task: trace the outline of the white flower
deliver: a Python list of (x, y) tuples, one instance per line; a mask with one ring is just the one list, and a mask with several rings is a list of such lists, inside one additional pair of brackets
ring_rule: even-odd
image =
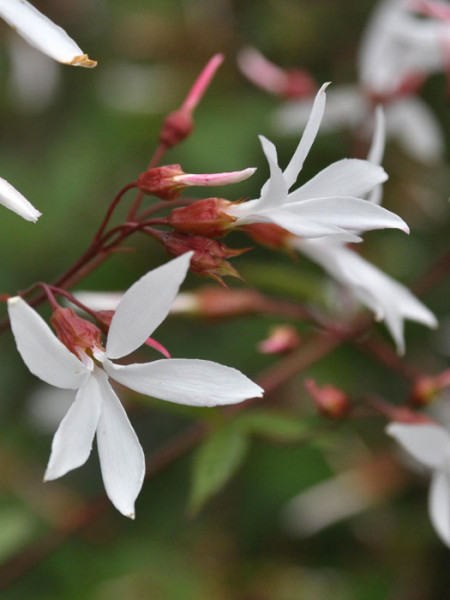
[(94, 344), (85, 349), (76, 344), (77, 357), (55, 336), (42, 318), (20, 297), (11, 298), (8, 302), (11, 325), (17, 347), (24, 361), (32, 373), (51, 385), (65, 389), (78, 389), (76, 398), (55, 434), (45, 480), (52, 480), (85, 463), (90, 453), (94, 436), (96, 434), (102, 475), (107, 495), (118, 510), (126, 516), (133, 517), (135, 500), (141, 488), (145, 472), (144, 454), (134, 431), (119, 400), (108, 381), (108, 376), (136, 392), (172, 402), (195, 406), (210, 406), (236, 403), (248, 398), (262, 396), (263, 390), (238, 371), (210, 361), (190, 359), (163, 359), (148, 363), (121, 365), (114, 362), (139, 348), (168, 314), (170, 306), (187, 271), (192, 253), (187, 253), (148, 273), (139, 280), (123, 295), (111, 322), (105, 350)]
[[(325, 269), (330, 276), (351, 290), (361, 303), (365, 305), (375, 313), (375, 319), (384, 321), (394, 340), (399, 354), (404, 354), (405, 350), (404, 331), (404, 319), (409, 319), (423, 324), (430, 327), (437, 327), (437, 321), (433, 313), (412, 294), (406, 287), (399, 283), (337, 240), (304, 240), (292, 237), (289, 241), (290, 246), (301, 252)], [(367, 159), (374, 164), (380, 164), (383, 156), (385, 141), (385, 127), (382, 109), (380, 107), (376, 113), (373, 141)], [(382, 199), (382, 186), (380, 185), (373, 189), (366, 203), (379, 204)]]
[(378, 4), (368, 24), (362, 40), (359, 52), (359, 71), (361, 84), (373, 94), (384, 96), (397, 93), (399, 88), (412, 77), (425, 76), (431, 73), (443, 70), (445, 61), (444, 42), (449, 40), (450, 29), (447, 23), (436, 20), (419, 18), (412, 13), (413, 3), (409, 0), (384, 0)]
[(390, 423), (386, 430), (410, 455), (420, 463), (432, 470), (432, 479), (429, 496), (429, 512), (432, 523), (437, 533), (444, 543), (450, 547), (450, 435), (445, 428), (437, 424), (410, 424)]
[[(433, 113), (425, 102), (419, 97), (412, 95), (400, 95), (390, 99), (384, 106), (386, 118), (386, 129), (388, 138), (395, 140), (402, 148), (404, 152), (416, 160), (428, 164), (432, 164), (442, 158), (445, 146), (444, 138), (440, 127)], [(334, 131), (347, 128), (351, 130), (357, 127), (363, 128), (372, 110), (372, 103), (361, 91), (357, 86), (343, 85), (331, 89), (327, 95), (327, 107), (321, 126), (322, 132)], [(275, 128), (285, 134), (290, 134), (297, 131), (306, 125), (313, 102), (311, 98), (302, 100), (286, 102), (275, 112), (274, 121)]]
[(89, 58), (66, 32), (40, 12), (26, 0), (0, 0), (0, 16), (31, 45), (55, 60), (69, 65), (86, 67), (90, 68), (95, 67), (97, 63)]
[(4, 179), (0, 177), (0, 204), (11, 210), (28, 221), (36, 222), (41, 214), (38, 210), (36, 210), (30, 202), (17, 190), (8, 182)]
[(301, 237), (314, 238), (339, 235), (355, 241), (359, 239), (355, 232), (384, 228), (399, 228), (408, 233), (407, 224), (397, 215), (363, 199), (367, 193), (387, 179), (387, 175), (381, 167), (364, 160), (346, 159), (333, 163), (295, 191), (289, 192), (296, 180), (317, 134), (325, 108), (325, 84), (318, 92), (302, 137), (292, 158), (283, 173), (278, 166), (276, 148), (271, 142), (261, 137), (262, 146), (270, 167), (270, 177), (262, 189), (260, 198), (243, 203), (234, 205), (227, 209), (227, 213), (238, 218), (234, 226), (263, 222), (272, 222)]

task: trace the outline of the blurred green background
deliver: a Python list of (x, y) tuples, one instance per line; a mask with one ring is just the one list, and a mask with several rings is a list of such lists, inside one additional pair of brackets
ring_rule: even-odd
[[(371, 391), (393, 402), (406, 401), (408, 383), (350, 344), (344, 345), (268, 397), (265, 408), (282, 411), (307, 429), (306, 441), (288, 444), (254, 437), (235, 478), (194, 517), (187, 511), (193, 466), (191, 453), (147, 482), (137, 502), (136, 522), (125, 519), (111, 507), (3, 592), (3, 598), (43, 600), (64, 599), (239, 600), (413, 600), (449, 598), (448, 552), (432, 531), (426, 512), (426, 477), (408, 473), (388, 456), (392, 448), (383, 435), (383, 419), (358, 419), (335, 427), (318, 419), (301, 383), (307, 374), (322, 383), (333, 383), (357, 397)], [(212, 172), (259, 167), (252, 179), (219, 192), (231, 200), (256, 196), (268, 173), (256, 135), (265, 134), (276, 143), (282, 166), (290, 158), (299, 137), (281, 138), (270, 122), (279, 101), (252, 87), (238, 71), (234, 57), (241, 46), (251, 44), (280, 65), (309, 69), (318, 82), (348, 83), (356, 80), (355, 58), (363, 26), (375, 3), (371, 0), (349, 2), (285, 0), (43, 0), (34, 4), (67, 31), (99, 65), (92, 71), (52, 66), (37, 79), (50, 96), (36, 103), (33, 91), (16, 87), (13, 65), (18, 39), (6, 25), (0, 23), (0, 174), (18, 188), (44, 215), (35, 226), (2, 209), (0, 293), (14, 293), (37, 280), (49, 281), (71, 264), (87, 245), (116, 191), (144, 170), (154, 150), (163, 116), (177, 107), (202, 67), (215, 52), (224, 52), (227, 58), (195, 114), (195, 134), (166, 154), (166, 163), (180, 163), (186, 172)], [(15, 350), (9, 331), (1, 335), (0, 472), (0, 561), (6, 560), (62, 522), (66, 514), (103, 491), (95, 450), (85, 466), (52, 483), (41, 484), (53, 432), (68, 402), (30, 376)], [(370, 233), (364, 241), (363, 255), (405, 283), (412, 283), (448, 245), (448, 167), (444, 164), (426, 167), (416, 164), (391, 143), (384, 164), (391, 176), (385, 192), (385, 206), (401, 214), (412, 228), (409, 238), (397, 231)], [(279, 360), (257, 353), (257, 346), (272, 325), (289, 320), (262, 316), (219, 322), (192, 321), (174, 316), (159, 329), (157, 337), (177, 357), (206, 358), (236, 367), (253, 377)], [(232, 262), (247, 282), (229, 281), (230, 287), (254, 286), (276, 296), (326, 305), (326, 276), (307, 260), (256, 249)], [(297, 536), (280, 519), (285, 503), (310, 486), (349, 470), (357, 477), (346, 483), (362, 502), (352, 518)], [(159, 447), (198, 418), (220, 429), (223, 419), (220, 410), (188, 410), (120, 392), (146, 453)], [(161, 249), (145, 238), (132, 242), (135, 253), (117, 253), (77, 288), (120, 291), (166, 258)], [(425, 371), (436, 372), (445, 367), (450, 347), (444, 336), (411, 323), (407, 324), (407, 359)], [(330, 162), (352, 154), (350, 135), (320, 135), (304, 169), (305, 179)], [(426, 83), (422, 95), (438, 116), (448, 140), (450, 124), (444, 75), (436, 75)], [(424, 298), (445, 324), (449, 286), (447, 280)], [(324, 503), (336, 494), (336, 505), (349, 503), (338, 480), (334, 488), (323, 492)], [(233, 247), (245, 247), (249, 241), (239, 233), (226, 240)], [(190, 274), (183, 289), (195, 289), (206, 282)], [(301, 325), (301, 335), (309, 336), (312, 327)], [(376, 328), (391, 343), (382, 326)]]

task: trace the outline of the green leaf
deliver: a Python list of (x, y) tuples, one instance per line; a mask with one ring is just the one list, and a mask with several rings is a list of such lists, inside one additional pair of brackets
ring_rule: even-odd
[(194, 457), (192, 485), (189, 506), (189, 513), (194, 514), (198, 513), (205, 503), (228, 482), (244, 460), (248, 447), (248, 440), (244, 431), (233, 422), (222, 427), (213, 433), (198, 449)]
[(276, 412), (259, 410), (261, 411), (251, 411), (238, 416), (235, 421), (235, 425), (238, 426), (248, 434), (256, 435), (271, 440), (285, 442), (294, 442), (303, 441), (306, 437), (312, 425), (306, 420), (301, 421), (293, 417)]

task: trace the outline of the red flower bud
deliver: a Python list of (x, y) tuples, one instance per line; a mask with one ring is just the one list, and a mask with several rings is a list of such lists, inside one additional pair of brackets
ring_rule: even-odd
[(72, 309), (59, 307), (54, 312), (50, 321), (56, 332), (58, 339), (74, 354), (84, 362), (87, 355), (91, 357), (95, 355), (98, 351), (103, 352), (105, 351), (102, 346), (101, 331), (92, 323), (78, 316)]
[(450, 369), (448, 369), (435, 376), (419, 376), (414, 382), (411, 393), (410, 399), (410, 403), (418, 407), (425, 406), (434, 400), (436, 396), (443, 388), (450, 387)]
[(172, 200), (178, 197), (187, 186), (174, 178), (177, 176), (185, 174), (178, 163), (172, 165), (167, 165), (150, 169), (140, 175), (137, 182), (139, 189), (143, 192), (160, 198), (164, 200)]
[(245, 225), (243, 228), (250, 237), (259, 244), (266, 246), (272, 249), (288, 249), (289, 247), (288, 242), (289, 238), (296, 237), (289, 232), (278, 225), (267, 223), (253, 223), (255, 224)]
[(181, 107), (181, 108), (169, 114), (164, 121), (159, 138), (161, 144), (167, 148), (173, 147), (185, 139), (192, 132), (193, 128), (192, 112)]
[(313, 379), (306, 379), (304, 384), (308, 392), (312, 398), (319, 412), (324, 416), (334, 419), (339, 419), (344, 417), (350, 412), (350, 404), (347, 395), (342, 391), (331, 385), (319, 387)]
[(191, 236), (178, 233), (163, 233), (160, 238), (166, 249), (169, 254), (176, 257), (189, 251), (194, 251), (194, 255), (191, 259), (190, 270), (198, 274), (212, 277), (225, 286), (222, 276), (232, 276), (241, 279), (239, 274), (226, 259), (238, 256), (251, 249), (249, 248), (236, 250), (229, 248), (223, 243), (200, 236)]
[(261, 353), (268, 354), (281, 354), (290, 352), (299, 346), (300, 342), (300, 337), (295, 328), (289, 325), (277, 325), (269, 330), (269, 335), (266, 339), (259, 343), (258, 348)]
[(177, 231), (181, 233), (203, 236), (210, 238), (220, 237), (226, 234), (236, 219), (236, 217), (226, 214), (226, 208), (233, 203), (219, 198), (210, 198), (198, 201), (188, 206), (175, 209), (171, 213), (167, 218), (167, 223)]

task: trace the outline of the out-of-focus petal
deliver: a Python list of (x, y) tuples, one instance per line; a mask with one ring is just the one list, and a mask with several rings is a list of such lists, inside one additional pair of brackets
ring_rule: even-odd
[(325, 91), (329, 84), (325, 83), (320, 89), (317, 94), (310, 115), (299, 144), (284, 172), (284, 176), (289, 189), (294, 184), (303, 166), (303, 164), (316, 137), (321, 123), (325, 108), (326, 98)]
[(130, 353), (140, 347), (166, 317), (189, 268), (192, 252), (188, 252), (149, 272), (132, 285), (123, 296), (112, 319), (106, 346), (106, 350), (108, 358), (120, 358)]
[(420, 98), (409, 97), (390, 103), (386, 111), (386, 118), (389, 135), (395, 138), (409, 155), (424, 163), (433, 163), (443, 158), (445, 144), (441, 129), (432, 112)]
[(116, 508), (127, 517), (134, 518), (134, 504), (143, 484), (145, 472), (145, 459), (143, 451), (138, 439), (118, 398), (112, 389), (105, 374), (99, 370), (95, 375), (98, 383), (102, 401), (102, 406), (97, 431), (97, 442), (102, 474), (106, 492), (109, 498)]
[(343, 196), (361, 197), (378, 185), (389, 179), (383, 168), (368, 161), (356, 159), (343, 159), (332, 164), (325, 168), (309, 181), (293, 192), (289, 194), (287, 201), (289, 203), (316, 198)]
[(57, 61), (74, 66), (95, 67), (97, 63), (89, 59), (71, 37), (61, 28), (40, 12), (26, 0), (0, 0), (0, 16), (30, 44)]
[(386, 135), (386, 121), (383, 108), (380, 104), (375, 108), (374, 127), (371, 145), (368, 153), (367, 160), (376, 165), (381, 165), (385, 149)]
[(29, 370), (35, 375), (46, 382), (57, 387), (72, 389), (76, 389), (82, 386), (88, 378), (90, 372), (77, 357), (73, 354), (60, 342), (37, 312), (33, 309), (20, 297), (13, 297), (8, 300), (8, 309), (12, 330), (18, 350)]
[(96, 378), (93, 375), (79, 391), (74, 402), (60, 424), (53, 438), (51, 454), (44, 479), (46, 481), (53, 480), (78, 467), (85, 463), (91, 452), (93, 440), (99, 419), (101, 408), (101, 391)]
[(41, 214), (23, 195), (8, 182), (4, 179), (0, 177), (0, 203), (28, 221), (36, 222)]
[(209, 406), (234, 404), (250, 398), (263, 396), (263, 390), (238, 370), (209, 361), (193, 359), (164, 359), (145, 364), (117, 365), (105, 360), (104, 367), (109, 376), (129, 388), (146, 395), (172, 402), (195, 406)]
[(431, 520), (434, 527), (439, 536), (446, 545), (450, 547), (450, 475), (445, 471), (436, 471), (433, 476), (429, 494), (429, 511)]
[(442, 426), (431, 424), (411, 424), (391, 423), (386, 427), (386, 432), (390, 435), (414, 458), (426, 466), (434, 469), (442, 467), (449, 454), (450, 448), (450, 435)]

